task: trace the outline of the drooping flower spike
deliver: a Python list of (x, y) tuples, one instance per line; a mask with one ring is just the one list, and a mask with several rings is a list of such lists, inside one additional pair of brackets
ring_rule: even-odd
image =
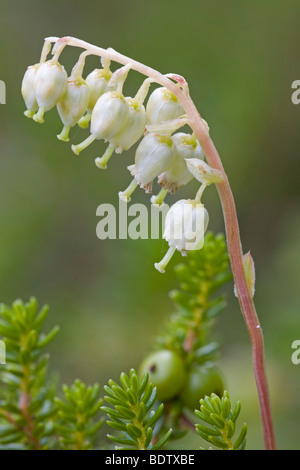
[[(179, 201), (170, 209), (168, 221), (177, 220), (179, 233), (174, 232), (176, 227), (168, 222), (169, 232), (165, 231), (164, 236), (170, 246), (169, 251), (161, 262), (156, 264), (156, 268), (162, 272), (177, 249), (183, 254), (192, 249), (199, 249), (207, 226), (208, 216), (201, 201), (202, 193), (209, 184), (218, 183), (224, 216), (226, 231), (231, 234), (227, 239), (228, 248), (235, 279), (236, 291), (251, 338), (253, 362), (262, 418), (265, 446), (267, 450), (275, 450), (276, 446), (264, 362), (264, 351), (262, 335), (254, 304), (251, 299), (254, 293), (254, 264), (250, 254), (243, 256), (234, 199), (218, 153), (209, 135), (208, 127), (197, 110), (190, 96), (188, 84), (184, 78), (176, 74), (162, 74), (158, 71), (111, 49), (105, 49), (72, 37), (59, 38), (46, 38), (40, 63), (33, 66), (25, 74), (22, 86), (22, 93), (27, 107), (26, 116), (32, 117), (39, 122), (43, 122), (43, 113), (63, 99), (67, 79), (65, 72), (58, 62), (59, 54), (65, 45), (82, 48), (91, 54), (133, 69), (162, 87), (154, 92), (147, 105), (146, 118), (150, 126), (161, 124), (187, 113), (190, 120), (190, 126), (205, 150), (207, 161), (212, 163), (218, 170), (208, 167), (197, 158), (186, 158), (187, 167), (195, 178), (202, 182), (195, 198)], [(110, 100), (115, 100), (114, 107), (104, 101), (102, 109), (108, 111), (109, 125), (105, 130), (105, 123), (96, 114), (91, 136), (82, 144), (74, 147), (76, 154), (97, 138), (103, 138), (108, 141), (109, 145), (102, 159), (96, 159), (99, 166), (103, 168), (115, 149), (111, 142), (112, 138), (117, 140), (117, 134), (129, 129), (125, 122), (130, 112), (124, 112), (119, 130), (120, 116), (124, 107), (117, 99), (136, 108), (136, 104), (127, 102), (122, 93), (122, 84), (114, 90), (108, 88), (99, 98), (93, 109), (92, 115), (101, 98), (112, 91), (116, 93)], [(135, 177), (127, 190), (119, 195), (127, 200), (137, 184), (144, 185), (146, 190), (151, 190), (151, 171), (158, 167), (156, 158), (146, 169), (147, 158), (140, 156), (131, 169)], [(140, 143), (147, 147), (145, 138), (156, 140), (153, 145), (164, 144), (171, 148), (175, 146), (170, 134), (147, 129), (148, 134)], [(169, 164), (173, 159), (167, 157), (169, 153), (160, 151), (166, 164), (159, 174), (153, 172), (163, 185), (172, 183), (174, 170)], [(195, 222), (198, 218), (203, 221), (202, 229), (195, 228), (193, 233), (187, 231), (183, 221)], [(52, 60), (46, 62), (52, 41), (55, 43)], [(104, 126), (105, 137), (101, 136), (97, 120)], [(191, 234), (199, 243), (193, 246), (189, 244)], [(163, 187), (159, 197), (161, 201), (168, 190)], [(86, 115), (87, 121), (82, 120), (80, 124), (87, 125), (90, 116)], [(147, 157), (151, 156), (151, 150), (148, 145)], [(135, 122), (135, 113), (132, 113), (131, 122)], [(122, 151), (122, 138), (118, 150)], [(179, 210), (187, 206), (187, 211)], [(110, 120), (113, 114), (116, 121)], [(177, 175), (175, 183), (180, 179)]]

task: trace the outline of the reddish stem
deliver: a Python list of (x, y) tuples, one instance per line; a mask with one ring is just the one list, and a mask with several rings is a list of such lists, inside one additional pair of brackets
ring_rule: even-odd
[(241, 308), (251, 340), (253, 368), (258, 394), (263, 427), (264, 440), (266, 450), (275, 450), (276, 446), (267, 381), (265, 369), (264, 350), (263, 336), (260, 324), (257, 315), (254, 303), (249, 290), (243, 264), (242, 258), (243, 254), (241, 244), (238, 221), (234, 199), (228, 180), (218, 153), (194, 104), (187, 96), (182, 101), (184, 104), (185, 110), (191, 122), (191, 126), (200, 142), (210, 166), (222, 172), (224, 176), (224, 181), (217, 186), (223, 210), (227, 239), (228, 250), (238, 298)]

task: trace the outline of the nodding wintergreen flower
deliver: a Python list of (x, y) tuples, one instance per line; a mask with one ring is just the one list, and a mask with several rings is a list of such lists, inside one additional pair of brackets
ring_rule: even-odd
[(67, 85), (67, 89), (65, 94), (61, 100), (57, 105), (57, 109), (61, 119), (64, 125), (62, 132), (57, 136), (59, 140), (67, 142), (69, 141), (69, 134), (70, 128), (76, 125), (79, 120), (83, 115), (86, 111), (88, 104), (90, 93), (89, 88), (86, 83), (82, 78), (72, 80), (72, 76), (68, 81)]
[(185, 200), (183, 199), (176, 202), (169, 210), (166, 216), (165, 223), (165, 228), (163, 237), (168, 243), (170, 248), (164, 258), (159, 263), (155, 263), (155, 267), (159, 272), (164, 273), (166, 267), (176, 250), (180, 251), (182, 255), (186, 255), (188, 251), (201, 249), (204, 242), (204, 236), (207, 229), (209, 218), (208, 213), (203, 204), (198, 200)]
[(173, 93), (163, 87), (161, 87), (154, 90), (150, 96), (146, 107), (147, 119), (148, 123), (153, 124), (159, 124), (166, 121), (172, 120), (180, 116), (185, 113), (183, 108)]
[(73, 145), (72, 150), (77, 155), (85, 148), (96, 139), (102, 139), (110, 143), (102, 158), (98, 158), (94, 161), (98, 167), (104, 169), (113, 152), (120, 153), (124, 150), (128, 150), (133, 145), (137, 142), (144, 132), (146, 124), (146, 114), (145, 109), (138, 95), (134, 98), (123, 96), (122, 89), (123, 85), (128, 73), (129, 67), (126, 66), (114, 73), (109, 83), (113, 86), (117, 85), (117, 90), (106, 92), (99, 98), (93, 110), (91, 120), (91, 134), (85, 141), (78, 145)]
[(90, 92), (89, 100), (86, 114), (79, 120), (78, 125), (83, 128), (87, 128), (91, 118), (92, 112), (98, 99), (107, 91), (113, 91), (113, 87), (109, 87), (109, 82), (112, 76), (112, 73), (110, 69), (110, 61), (103, 59), (102, 60), (103, 69), (96, 69), (91, 72), (86, 78), (86, 82), (89, 88)]
[(34, 114), (38, 111), (38, 105), (34, 89), (34, 85), (36, 74), (40, 65), (41, 64), (34, 64), (36, 65), (29, 66), (23, 78), (21, 90), (24, 101), (27, 109), (24, 113), (27, 118), (32, 118)]
[(36, 73), (34, 84), (34, 90), (37, 103), (39, 108), (37, 113), (32, 118), (39, 123), (44, 123), (44, 113), (56, 105), (63, 97), (67, 89), (67, 74), (63, 66), (56, 60), (52, 59), (40, 65)]
[(170, 167), (174, 160), (176, 152), (172, 139), (168, 136), (162, 136), (151, 132), (144, 137), (137, 148), (135, 156), (135, 164), (128, 167), (134, 179), (128, 188), (124, 191), (119, 193), (119, 196), (122, 200), (129, 201), (131, 195), (135, 188), (139, 185), (148, 193), (151, 193), (152, 189), (152, 183), (155, 178)]
[(162, 188), (162, 189), (158, 195), (151, 198), (151, 203), (161, 205), (168, 191), (172, 194), (181, 186), (186, 184), (192, 180), (193, 176), (187, 167), (186, 158), (203, 159), (204, 157), (204, 153), (198, 141), (194, 135), (184, 133), (180, 132), (173, 135), (172, 140), (176, 149), (176, 156), (171, 166), (164, 172), (158, 176), (158, 181)]

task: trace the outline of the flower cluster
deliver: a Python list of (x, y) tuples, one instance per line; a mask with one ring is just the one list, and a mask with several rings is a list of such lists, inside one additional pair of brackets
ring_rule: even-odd
[[(40, 63), (30, 66), (25, 74), (22, 85), (22, 93), (27, 109), (24, 114), (38, 123), (44, 122), (44, 113), (56, 106), (64, 127), (57, 137), (63, 141), (69, 141), (69, 130), (77, 124), (84, 129), (90, 125), (90, 136), (78, 145), (72, 145), (73, 152), (77, 155), (96, 140), (103, 140), (109, 144), (103, 156), (95, 159), (96, 166), (101, 169), (107, 168), (107, 163), (114, 152), (118, 154), (129, 149), (140, 140), (135, 153), (135, 161), (128, 168), (133, 178), (126, 190), (119, 192), (120, 199), (129, 203), (133, 191), (139, 186), (148, 193), (152, 193), (152, 185), (156, 179), (162, 188), (158, 195), (151, 197), (151, 203), (161, 206), (168, 192), (172, 194), (195, 177), (202, 184), (195, 198), (178, 200), (170, 209), (165, 220), (164, 238), (169, 243), (169, 250), (161, 262), (154, 265), (160, 272), (164, 272), (167, 264), (177, 249), (184, 255), (191, 250), (196, 250), (202, 247), (208, 223), (208, 214), (200, 199), (204, 190), (209, 184), (221, 182), (222, 177), (221, 173), (211, 168), (204, 161), (205, 155), (194, 133), (177, 132), (182, 127), (190, 124), (181, 103), (170, 90), (163, 86), (156, 88), (151, 94), (146, 105), (144, 105), (150, 86), (154, 79), (146, 78), (134, 97), (124, 96), (123, 87), (131, 67), (130, 62), (113, 72), (110, 70), (111, 60), (106, 57), (101, 57), (102, 68), (93, 70), (84, 80), (83, 75), (86, 57), (93, 52), (86, 50), (81, 54), (69, 78), (64, 68), (59, 62), (60, 53), (68, 43), (68, 38), (45, 40)], [(55, 42), (51, 59), (47, 60), (52, 42)], [(179, 80), (176, 86), (183, 87)], [(112, 50), (112, 61), (115, 54)]]

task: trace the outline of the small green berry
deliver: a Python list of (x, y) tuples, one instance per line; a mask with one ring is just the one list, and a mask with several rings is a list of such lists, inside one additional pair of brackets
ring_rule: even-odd
[(186, 377), (184, 365), (182, 359), (175, 353), (169, 350), (160, 350), (149, 355), (142, 363), (139, 371), (141, 376), (148, 371), (149, 375), (149, 380), (157, 389), (157, 396), (158, 400), (165, 401), (172, 399), (182, 390)]

